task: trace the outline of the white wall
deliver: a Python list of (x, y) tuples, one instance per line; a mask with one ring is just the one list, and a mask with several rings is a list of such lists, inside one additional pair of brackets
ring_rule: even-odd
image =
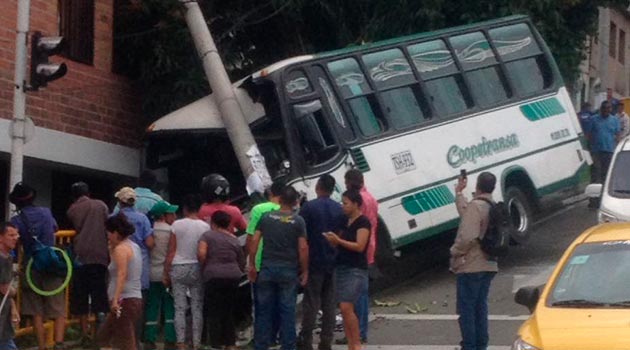
[[(24, 156), (55, 162), (128, 176), (135, 177), (139, 175), (141, 161), (140, 150), (104, 142), (84, 137), (39, 127), (35, 127), (35, 133), (33, 139), (24, 146)], [(9, 134), (10, 120), (0, 119), (0, 152), (11, 153), (11, 141)]]

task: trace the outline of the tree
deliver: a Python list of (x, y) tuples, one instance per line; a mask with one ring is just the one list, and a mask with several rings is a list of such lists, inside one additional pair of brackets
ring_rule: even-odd
[[(228, 1), (205, 0), (200, 3), (231, 78), (235, 80), (255, 70), (287, 57), (308, 53), (325, 51), (420, 32), (470, 23), (515, 14), (528, 14), (545, 39), (556, 59), (567, 86), (571, 86), (577, 77), (578, 67), (584, 56), (586, 37), (597, 33), (598, 6), (617, 6), (625, 10), (628, 0), (484, 0), (472, 1), (450, 0), (237, 0)], [(128, 0), (116, 13), (116, 59), (122, 71), (134, 78), (144, 95), (144, 111), (151, 118), (156, 118), (207, 94), (208, 86), (177, 0)]]

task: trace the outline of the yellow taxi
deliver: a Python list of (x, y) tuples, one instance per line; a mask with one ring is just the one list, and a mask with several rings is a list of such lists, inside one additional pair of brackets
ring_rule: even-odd
[(594, 349), (601, 350), (630, 349), (630, 223), (615, 223), (595, 226), (582, 233), (567, 249), (544, 287), (531, 286), (519, 289), (515, 297), (516, 302), (526, 306), (532, 311), (532, 315), (519, 329), (517, 338), (512, 345), (512, 350), (589, 350)]

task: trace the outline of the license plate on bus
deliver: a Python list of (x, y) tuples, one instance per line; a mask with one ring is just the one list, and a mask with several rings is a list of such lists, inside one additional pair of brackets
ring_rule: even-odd
[(405, 151), (394, 154), (392, 154), (391, 157), (396, 173), (400, 174), (411, 171), (416, 169), (415, 162), (410, 152), (411, 151)]

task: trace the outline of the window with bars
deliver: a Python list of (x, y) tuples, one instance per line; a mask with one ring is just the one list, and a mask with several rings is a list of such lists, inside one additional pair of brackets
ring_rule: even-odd
[(94, 52), (94, 0), (58, 0), (59, 15), (60, 35), (64, 37), (65, 41), (65, 47), (63, 53), (64, 56), (75, 61), (87, 64), (93, 64)]

